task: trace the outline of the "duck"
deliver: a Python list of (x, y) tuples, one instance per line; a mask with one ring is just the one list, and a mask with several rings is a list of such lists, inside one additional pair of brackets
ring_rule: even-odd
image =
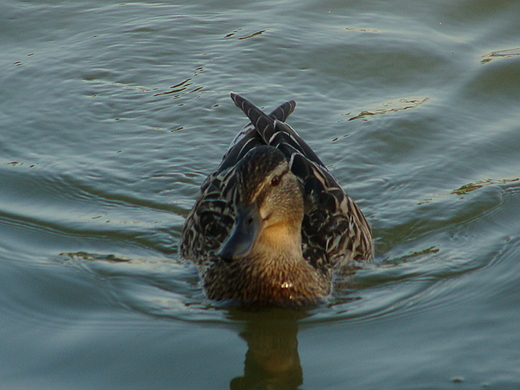
[(286, 121), (297, 105), (293, 100), (283, 103), (268, 115), (240, 95), (232, 93), (231, 98), (251, 122), (235, 137), (217, 169), (205, 179), (193, 207), (187, 216), (181, 234), (180, 253), (182, 257), (196, 263), (206, 297), (213, 301), (243, 306), (307, 307), (327, 300), (332, 295), (334, 274), (356, 262), (370, 262), (373, 256), (373, 243), (370, 225), (356, 203), (349, 197), (317, 155)]

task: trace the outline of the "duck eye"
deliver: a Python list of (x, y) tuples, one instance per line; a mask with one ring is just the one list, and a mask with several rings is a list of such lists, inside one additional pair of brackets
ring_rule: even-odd
[(276, 186), (280, 184), (281, 179), (280, 176), (276, 175), (272, 177), (271, 184), (272, 186)]

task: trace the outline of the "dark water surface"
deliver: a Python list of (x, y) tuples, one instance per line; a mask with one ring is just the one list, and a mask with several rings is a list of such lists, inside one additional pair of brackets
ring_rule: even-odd
[[(520, 1), (232, 1), (108, 3), (104, 1), (2, 1), (0, 7), (0, 389), (520, 389)], [(367, 215), (373, 227), (377, 253), (375, 261), (352, 276), (339, 279), (331, 303), (306, 312), (273, 311), (247, 312), (219, 307), (204, 299), (194, 267), (180, 260), (177, 247), (182, 225), (204, 178), (217, 166), (231, 139), (247, 121), (228, 97), (233, 90), (268, 110), (291, 98), (299, 104), (289, 121), (328, 166)]]

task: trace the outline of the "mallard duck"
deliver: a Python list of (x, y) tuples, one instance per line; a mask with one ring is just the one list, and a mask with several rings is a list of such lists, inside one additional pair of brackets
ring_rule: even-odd
[(195, 204), (187, 218), (182, 233), (180, 249), (182, 257), (193, 261), (197, 265), (207, 297), (212, 300), (235, 302), (242, 305), (294, 306), (314, 304), (331, 295), (333, 273), (353, 261), (369, 261), (374, 253), (370, 227), (361, 211), (341, 187), (315, 153), (285, 121), (297, 106), (294, 100), (284, 103), (268, 115), (239, 95), (231, 94), (232, 99), (251, 121), (236, 137), (216, 171), (204, 181)]

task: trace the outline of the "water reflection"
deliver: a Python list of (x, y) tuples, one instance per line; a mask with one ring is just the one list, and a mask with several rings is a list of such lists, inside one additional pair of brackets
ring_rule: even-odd
[(299, 357), (297, 336), (298, 328), (298, 320), (307, 316), (306, 312), (286, 309), (273, 309), (251, 312), (233, 309), (229, 311), (231, 319), (244, 323), (244, 328), (240, 335), (248, 344), (248, 350), (245, 357), (244, 375), (232, 379), (230, 383), (230, 390), (271, 389), (275, 390), (296, 389), (303, 383), (303, 375)]

